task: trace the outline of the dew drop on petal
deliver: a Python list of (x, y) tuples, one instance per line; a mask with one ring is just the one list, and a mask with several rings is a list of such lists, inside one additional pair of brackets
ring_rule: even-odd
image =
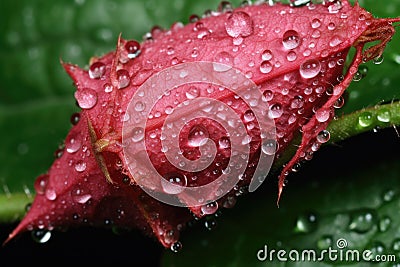
[(268, 114), (269, 118), (273, 119), (281, 117), (283, 113), (283, 109), (281, 105), (282, 104), (277, 103), (272, 105), (271, 105), (269, 109)]
[(207, 142), (209, 135), (209, 134), (206, 128), (200, 125), (194, 125), (190, 130), (188, 136), (188, 145), (192, 147), (199, 147), (203, 145)]
[(329, 141), (330, 137), (330, 132), (326, 130), (322, 130), (324, 131), (319, 132), (317, 136), (317, 141), (320, 143), (325, 143)]
[(268, 61), (263, 61), (260, 66), (260, 71), (265, 74), (266, 74), (271, 72), (273, 67), (271, 63)]
[(132, 135), (132, 141), (137, 142), (138, 142), (144, 139), (144, 132), (145, 132), (143, 128), (141, 127), (137, 127), (133, 128), (131, 133)]
[(89, 77), (93, 79), (98, 79), (102, 77), (104, 75), (105, 71), (105, 64), (101, 62), (94, 62), (89, 68)]
[(262, 54), (262, 60), (267, 61), (272, 59), (273, 58), (273, 54), (272, 54), (271, 50), (267, 49), (263, 51)]
[(140, 53), (140, 45), (137, 41), (133, 40), (131, 40), (127, 42), (126, 41), (125, 48), (128, 53), (128, 57), (132, 59), (137, 57)]
[(313, 28), (315, 29), (320, 27), (321, 25), (321, 21), (318, 19), (316, 18), (312, 20), (311, 24), (312, 28)]
[(121, 69), (117, 71), (117, 75), (118, 89), (122, 89), (128, 86), (130, 82), (129, 72), (128, 71), (124, 69)]
[(94, 90), (90, 88), (83, 88), (83, 89), (76, 91), (74, 95), (76, 100), (77, 100), (79, 106), (83, 109), (89, 109), (93, 108), (96, 104), (98, 99), (97, 92)]
[(65, 141), (65, 148), (68, 153), (74, 153), (78, 151), (81, 147), (82, 143), (81, 138), (76, 134), (72, 134), (68, 136), (67, 137)]
[(31, 233), (32, 238), (35, 242), (43, 244), (49, 241), (51, 237), (51, 231), (43, 229), (35, 229), (37, 230), (33, 230)]
[(315, 114), (317, 121), (322, 123), (323, 122), (327, 122), (330, 117), (330, 111), (328, 110), (322, 109), (318, 109), (320, 110), (317, 110)]
[(48, 183), (49, 177), (46, 173), (45, 175), (41, 175), (35, 180), (34, 184), (34, 188), (37, 194), (42, 195), (44, 194)]
[(237, 11), (239, 12), (233, 12), (228, 18), (225, 24), (225, 28), (228, 35), (234, 38), (241, 36), (242, 37), (246, 37), (252, 34), (254, 29), (253, 28), (253, 22), (251, 17), (246, 13), (242, 11)]
[(161, 179), (161, 185), (163, 189), (164, 192), (168, 194), (178, 194), (184, 191), (184, 190), (187, 185), (187, 177), (184, 175), (179, 173), (173, 172), (174, 173), (169, 173), (165, 175), (164, 176), (165, 179)]
[(262, 147), (262, 152), (270, 156), (274, 155), (278, 148), (278, 142), (277, 144), (276, 140), (270, 139), (263, 142), (261, 149)]
[(92, 196), (83, 189), (78, 187), (76, 187), (72, 189), (71, 194), (73, 200), (78, 203), (83, 204), (84, 204), (91, 199)]
[(86, 163), (84, 161), (80, 160), (76, 162), (75, 165), (75, 169), (77, 172), (81, 172), (85, 171), (86, 167)]
[(216, 202), (211, 202), (205, 205), (201, 206), (201, 212), (206, 215), (213, 214), (218, 210), (218, 203)]
[(282, 38), (282, 42), (284, 47), (287, 49), (293, 49), (297, 48), (300, 44), (300, 37), (297, 31), (291, 30), (289, 30), (285, 32)]
[(321, 70), (321, 64), (319, 60), (315, 59), (309, 59), (302, 63), (300, 67), (300, 74), (303, 78), (308, 79), (316, 77), (320, 72)]

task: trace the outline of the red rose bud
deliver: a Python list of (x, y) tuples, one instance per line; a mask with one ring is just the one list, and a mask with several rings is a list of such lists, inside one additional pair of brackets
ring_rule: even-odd
[[(288, 148), (295, 137), (301, 135), (301, 141), (293, 158), (284, 166), (279, 178), (279, 198), (288, 174), (297, 168), (301, 161), (310, 159), (321, 144), (329, 140), (329, 133), (325, 129), (334, 116), (334, 106), (351, 82), (361, 63), (381, 56), (395, 31), (392, 24), (400, 19), (376, 19), (356, 3), (353, 7), (347, 0), (302, 5), (264, 4), (248, 5), (233, 9), (225, 2), (217, 11), (208, 13), (202, 18), (192, 16), (188, 25), (176, 23), (167, 31), (156, 27), (142, 41), (118, 39), (116, 50), (98, 58), (92, 58), (88, 71), (63, 62), (64, 67), (75, 83), (77, 90), (74, 95), (82, 111), (71, 118), (73, 126), (66, 138), (64, 151), (57, 151), (57, 157), (48, 172), (38, 177), (35, 183), (36, 195), (29, 212), (10, 235), (8, 241), (25, 230), (45, 229), (49, 231), (61, 227), (88, 225), (99, 227), (123, 227), (144, 229), (147, 234), (154, 236), (166, 247), (176, 250), (180, 248), (179, 233), (192, 218), (212, 214), (222, 207), (232, 207), (240, 194), (247, 190), (254, 191), (266, 177), (273, 160)], [(344, 73), (345, 61), (351, 47), (355, 47), (355, 55)], [(367, 49), (363, 49), (366, 43), (380, 41)]]

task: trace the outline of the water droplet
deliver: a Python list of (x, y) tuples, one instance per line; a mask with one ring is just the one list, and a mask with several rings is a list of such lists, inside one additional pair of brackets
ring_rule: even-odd
[(201, 206), (201, 212), (206, 215), (213, 214), (218, 210), (218, 203), (216, 202), (211, 202), (205, 205)]
[(187, 177), (184, 175), (179, 173), (173, 172), (174, 173), (169, 173), (164, 176), (165, 179), (161, 179), (161, 185), (165, 193), (170, 194), (178, 194), (184, 191), (184, 190), (187, 185)]
[(371, 253), (368, 255), (370, 259), (378, 259), (380, 254), (381, 256), (385, 254), (385, 250), (386, 250), (385, 246), (382, 242), (378, 241), (374, 241), (373, 243), (366, 247), (366, 250), (369, 250)]
[(272, 105), (271, 105), (269, 109), (268, 114), (269, 118), (273, 119), (281, 117), (283, 113), (283, 109), (281, 105), (282, 104), (277, 103)]
[(385, 232), (389, 229), (392, 222), (391, 218), (388, 216), (383, 216), (379, 221), (379, 229), (381, 232)]
[(318, 133), (317, 137), (317, 141), (320, 143), (325, 143), (329, 141), (330, 137), (330, 132), (327, 130), (322, 130), (322, 131)]
[(273, 92), (270, 90), (266, 90), (263, 92), (262, 99), (262, 100), (267, 102), (272, 100), (273, 98)]
[(36, 229), (31, 232), (32, 239), (36, 242), (39, 243), (44, 243), (48, 242), (51, 237), (51, 231), (43, 229)]
[(277, 144), (276, 140), (270, 139), (268, 140), (266, 140), (262, 145), (262, 152), (266, 154), (267, 155), (271, 156), (275, 154), (275, 153), (278, 149), (278, 142)]
[(298, 95), (297, 96), (296, 95), (292, 101), (291, 100), (290, 107), (293, 109), (297, 109), (302, 108), (304, 104), (304, 100), (302, 96)]
[(321, 122), (326, 122), (330, 117), (330, 111), (328, 110), (327, 110), (322, 109), (318, 110), (315, 114), (317, 121), (323, 123)]
[(42, 175), (41, 175), (35, 180), (34, 184), (34, 188), (37, 194), (42, 195), (44, 194), (49, 180), (49, 176), (46, 174)]
[(230, 148), (230, 141), (228, 137), (221, 137), (218, 142), (219, 146), (219, 148), (224, 149)]
[(108, 93), (112, 92), (113, 88), (113, 86), (111, 84), (107, 83), (106, 82), (103, 86), (104, 92)]
[(144, 136), (144, 132), (145, 132), (143, 128), (141, 127), (135, 127), (132, 131), (132, 141), (137, 142), (141, 141), (142, 139), (143, 141)]
[(185, 94), (188, 100), (189, 99), (194, 99), (198, 97), (199, 96), (199, 92), (198, 88), (194, 86), (190, 86), (188, 90)]
[(117, 71), (117, 77), (118, 85), (118, 89), (122, 89), (128, 86), (130, 82), (129, 72), (128, 71), (124, 69), (121, 69)]
[(330, 47), (334, 47), (342, 43), (343, 41), (339, 36), (335, 35), (336, 36), (333, 36), (329, 43)]
[(400, 238), (396, 238), (392, 243), (392, 249), (396, 252), (400, 252)]
[(57, 159), (61, 158), (64, 152), (64, 149), (60, 148), (58, 149), (54, 152), (54, 155), (56, 159)]
[(75, 169), (77, 172), (81, 172), (85, 171), (86, 167), (86, 162), (80, 160), (76, 162), (75, 165)]
[(386, 122), (390, 122), (391, 116), (390, 110), (385, 108), (384, 109), (380, 109), (377, 113), (377, 117), (378, 121), (388, 123)]
[(180, 251), (181, 249), (182, 251), (183, 246), (181, 242), (179, 241), (177, 241), (173, 243), (170, 247), (171, 251), (176, 253)]
[(240, 36), (242, 37), (246, 37), (252, 34), (253, 32), (253, 22), (250, 16), (246, 13), (242, 11), (238, 11), (231, 14), (228, 18), (225, 24), (225, 28), (228, 35), (235, 38)]
[(366, 210), (358, 210), (351, 215), (351, 220), (349, 225), (348, 228), (352, 231), (359, 233), (365, 233), (371, 230), (375, 224), (376, 222), (376, 217), (373, 212), (374, 211)]
[(316, 18), (312, 20), (311, 24), (312, 28), (313, 28), (315, 29), (320, 27), (321, 25), (321, 21), (318, 19)]
[(373, 59), (373, 63), (377, 65), (382, 64), (384, 60), (384, 56), (382, 55), (380, 56), (379, 56)]
[(266, 74), (271, 72), (273, 67), (271, 63), (268, 61), (263, 61), (260, 66), (260, 71), (265, 74)]
[(363, 113), (359, 115), (358, 120), (358, 124), (362, 127), (369, 127), (373, 122), (373, 117), (371, 112), (363, 112)]
[(300, 7), (308, 4), (312, 1), (310, 0), (290, 0), (290, 6), (295, 7)]
[(252, 110), (248, 110), (244, 113), (243, 118), (245, 122), (250, 122), (254, 120), (255, 118), (255, 116)]
[(47, 187), (45, 191), (45, 196), (48, 200), (52, 201), (56, 199), (57, 197), (56, 191), (52, 188)]
[(74, 188), (71, 192), (71, 195), (73, 200), (78, 203), (83, 204), (87, 203), (91, 198), (91, 194), (87, 193), (83, 188), (76, 187), (78, 188)]
[(332, 22), (331, 21), (328, 25), (328, 30), (334, 30), (336, 28), (336, 24)]
[(81, 141), (80, 137), (76, 136), (78, 135), (77, 133), (73, 133), (73, 134), (68, 135), (65, 141), (65, 147), (68, 153), (74, 153), (78, 151), (81, 147), (82, 144)]
[(205, 224), (206, 229), (210, 230), (210, 231), (216, 228), (217, 226), (217, 220), (214, 218), (207, 218), (205, 221), (204, 226)]
[(272, 54), (271, 50), (267, 49), (268, 50), (264, 50), (262, 53), (262, 60), (265, 61), (271, 60), (273, 58), (273, 54)]
[(321, 37), (321, 33), (320, 30), (315, 30), (313, 31), (311, 36), (316, 39), (320, 38)]
[(91, 65), (89, 68), (89, 77), (93, 79), (97, 79), (101, 78), (104, 75), (105, 71), (105, 64), (101, 62), (96, 62), (92, 64)]
[(297, 55), (296, 52), (292, 51), (290, 51), (287, 55), (287, 60), (290, 62), (295, 61), (297, 59)]
[(315, 59), (309, 59), (302, 63), (300, 67), (300, 74), (303, 78), (308, 79), (316, 77), (320, 72), (321, 70), (321, 64), (319, 60)]
[(300, 37), (297, 31), (291, 30), (289, 30), (285, 32), (282, 39), (283, 46), (287, 49), (293, 49), (297, 48), (300, 44)]
[(83, 89), (76, 91), (74, 95), (76, 100), (77, 100), (79, 106), (83, 109), (89, 109), (93, 108), (96, 104), (98, 99), (97, 93), (95, 90), (88, 88), (83, 88)]
[(383, 201), (388, 202), (392, 201), (396, 194), (394, 190), (390, 189), (388, 190), (385, 192), (384, 192), (382, 197), (383, 199)]
[(333, 240), (332, 236), (328, 235), (325, 235), (318, 239), (317, 243), (317, 247), (322, 250), (327, 249), (329, 249), (333, 244)]
[(335, 102), (333, 106), (334, 106), (334, 108), (338, 109), (342, 107), (343, 107), (343, 106), (345, 102), (343, 97), (341, 95)]
[(199, 147), (203, 145), (207, 142), (209, 135), (209, 134), (207, 130), (204, 126), (200, 125), (194, 125), (190, 130), (188, 136), (188, 145), (194, 147)]
[(297, 233), (309, 233), (314, 231), (317, 227), (317, 218), (315, 214), (311, 213), (309, 214), (304, 214), (299, 216), (296, 222), (295, 229), (293, 230)]
[(137, 41), (133, 40), (131, 40), (127, 42), (126, 41), (125, 48), (128, 53), (128, 57), (131, 59), (132, 59), (136, 58), (139, 55), (141, 51), (140, 50), (140, 45)]
[(77, 125), (80, 119), (80, 113), (73, 113), (70, 118), (70, 121), (72, 125)]
[(141, 101), (137, 101), (139, 102), (136, 102), (134, 107), (135, 111), (140, 112), (144, 110), (145, 108), (145, 104)]

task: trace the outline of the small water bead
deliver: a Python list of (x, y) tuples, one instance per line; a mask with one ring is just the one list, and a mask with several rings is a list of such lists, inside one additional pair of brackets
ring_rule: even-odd
[(281, 117), (283, 113), (283, 109), (281, 104), (277, 103), (276, 103), (272, 105), (271, 105), (269, 109), (268, 114), (269, 118), (273, 119)]
[(66, 140), (65, 141), (65, 148), (68, 153), (74, 153), (78, 151), (81, 148), (82, 144), (81, 138), (79, 137), (77, 133), (73, 133), (73, 134), (67, 136)]
[(94, 90), (90, 88), (83, 88), (83, 89), (76, 91), (74, 95), (76, 100), (77, 100), (79, 107), (81, 107), (83, 109), (89, 109), (93, 108), (96, 104), (98, 99), (97, 92)]
[(190, 130), (188, 136), (188, 145), (194, 147), (199, 147), (203, 145), (207, 142), (209, 135), (209, 134), (207, 130), (204, 126), (200, 125), (194, 125)]
[(358, 118), (358, 122), (359, 126), (363, 127), (363, 128), (371, 126), (371, 125), (373, 122), (373, 117), (371, 112), (364, 112), (360, 114)]
[(266, 74), (270, 73), (271, 72), (273, 67), (271, 63), (269, 62), (271, 61), (263, 61), (260, 66), (260, 72)]
[(124, 69), (121, 69), (117, 71), (117, 75), (118, 89), (122, 89), (127, 87), (128, 86), (130, 82), (130, 78), (129, 73), (128, 71)]
[(392, 246), (391, 246), (393, 250), (393, 251), (398, 252), (400, 252), (400, 238), (396, 238), (392, 243)]
[(315, 59), (310, 59), (303, 62), (300, 67), (300, 74), (303, 78), (308, 79), (316, 77), (320, 72), (321, 70), (321, 64), (319, 60)]
[(300, 95), (296, 95), (298, 96), (295, 96), (293, 100), (291, 102), (290, 107), (293, 109), (298, 109), (303, 107), (304, 105), (304, 100), (302, 96)]
[(373, 63), (377, 65), (378, 65), (382, 64), (384, 60), (384, 56), (382, 55), (380, 56), (379, 56), (373, 59)]
[(198, 88), (194, 86), (190, 86), (192, 87), (189, 87), (188, 91), (186, 92), (185, 93), (187, 99), (194, 99), (198, 97), (200, 93), (199, 92)]
[(313, 38), (317, 39), (321, 37), (321, 31), (317, 30), (315, 30), (312, 32), (312, 36), (311, 34), (312, 38)]
[(327, 27), (329, 31), (330, 30), (334, 30), (336, 28), (336, 24), (332, 22), (330, 22)]
[(72, 125), (77, 125), (80, 119), (80, 113), (73, 113), (70, 118), (70, 121)]
[(268, 49), (263, 51), (261, 57), (262, 55), (262, 60), (265, 61), (271, 60), (273, 58), (273, 54), (272, 54), (271, 50)]
[(326, 122), (330, 117), (330, 111), (328, 110), (327, 110), (322, 109), (318, 110), (315, 114), (317, 121), (323, 123), (321, 122)]
[(356, 82), (360, 81), (363, 77), (361, 73), (358, 71), (354, 74), (354, 75), (352, 80)]
[(254, 120), (255, 118), (255, 116), (252, 110), (248, 110), (244, 113), (243, 118), (245, 122), (250, 122)]
[(62, 148), (57, 149), (54, 153), (54, 157), (57, 159), (61, 158), (64, 152), (64, 149)]
[(141, 51), (140, 49), (140, 45), (137, 41), (133, 40), (131, 40), (127, 42), (126, 41), (125, 48), (128, 53), (128, 57), (131, 59), (132, 59), (136, 58), (139, 55)]
[(52, 201), (56, 199), (57, 197), (57, 195), (55, 189), (48, 187), (47, 187), (45, 191), (45, 196), (48, 200)]
[(86, 170), (86, 162), (85, 162), (81, 160), (80, 160), (76, 162), (75, 165), (75, 170), (78, 172), (82, 172)]
[(31, 232), (31, 236), (34, 241), (41, 244), (45, 243), (49, 241), (51, 237), (51, 231), (44, 229), (36, 229), (32, 231)]
[(266, 102), (271, 101), (273, 98), (273, 92), (270, 90), (265, 90), (262, 95), (262, 100)]
[(297, 59), (297, 55), (296, 52), (292, 51), (290, 51), (287, 55), (287, 60), (290, 62), (295, 61)]
[(333, 240), (332, 236), (328, 235), (325, 235), (318, 239), (317, 244), (318, 249), (325, 250), (325, 249), (329, 249), (333, 244)]
[(311, 0), (290, 0), (290, 6), (295, 7), (299, 7), (310, 4)]
[(386, 191), (385, 191), (382, 196), (383, 201), (388, 202), (392, 201), (394, 198), (396, 194), (395, 190), (390, 189)]
[(211, 202), (205, 205), (203, 205), (201, 206), (201, 210), (202, 214), (208, 215), (213, 214), (218, 210), (218, 203), (214, 201), (215, 202)]
[(49, 180), (49, 176), (47, 175), (41, 175), (35, 180), (34, 184), (34, 188), (37, 194), (42, 195), (44, 194)]
[(374, 211), (366, 210), (358, 210), (352, 214), (350, 222), (348, 226), (349, 230), (362, 234), (360, 233), (365, 233), (371, 230), (375, 225), (376, 221), (376, 217), (373, 212)]
[(379, 220), (378, 227), (379, 225), (379, 230), (382, 232), (386, 232), (390, 228), (392, 221), (392, 219), (388, 216), (384, 216)]
[(179, 241), (177, 241), (173, 243), (170, 247), (171, 251), (176, 253), (182, 250), (183, 246), (181, 242)]
[(391, 118), (391, 114), (389, 109), (383, 108), (385, 109), (382, 109), (378, 110), (377, 115), (377, 117), (378, 121), (383, 122), (385, 123), (390, 122)]
[(105, 71), (106, 68), (104, 63), (98, 61), (98, 62), (93, 63), (89, 68), (89, 77), (92, 79), (98, 79), (102, 77), (104, 75)]
[(71, 192), (72, 199), (76, 202), (80, 204), (84, 204), (88, 202), (91, 198), (92, 197), (91, 194), (87, 193), (83, 188), (75, 187)]
[(335, 102), (333, 106), (334, 106), (334, 108), (338, 109), (343, 107), (345, 102), (344, 97), (342, 96), (340, 96)]
[(335, 47), (342, 43), (343, 41), (339, 36), (335, 35), (336, 36), (333, 36), (329, 43), (330, 47)]
[(300, 44), (301, 41), (298, 32), (293, 30), (287, 30), (283, 35), (282, 39), (282, 43), (285, 48), (289, 50), (297, 48)]
[(221, 137), (218, 142), (219, 148), (223, 149), (227, 149), (231, 147), (229, 146), (231, 146), (229, 137)]
[(224, 13), (229, 12), (231, 12), (233, 9), (232, 4), (228, 1), (221, 1), (219, 5), (218, 6), (217, 11), (220, 12)]
[(317, 217), (315, 214), (311, 213), (309, 214), (304, 214), (299, 216), (296, 222), (295, 228), (294, 231), (298, 233), (309, 233), (314, 231), (317, 227)]
[(317, 18), (316, 18), (312, 20), (311, 24), (312, 28), (316, 29), (320, 27), (321, 25), (321, 21)]
[(172, 195), (178, 194), (184, 191), (184, 190), (187, 185), (187, 177), (184, 175), (180, 173), (173, 172), (165, 175), (164, 176), (165, 179), (161, 179), (161, 185), (163, 189), (164, 192), (168, 194), (174, 194)]
[(204, 223), (204, 224), (206, 228), (207, 229), (211, 231), (212, 230), (216, 228), (217, 226), (217, 220), (214, 218), (207, 218)]
[(234, 38), (239, 37), (246, 37), (251, 35), (252, 34), (254, 29), (253, 22), (252, 18), (246, 13), (242, 11), (237, 11), (239, 12), (233, 12), (228, 18), (225, 24), (225, 28), (228, 35)]
[(385, 254), (386, 247), (385, 246), (382, 242), (378, 241), (374, 241), (373, 243), (368, 246), (367, 246), (366, 250), (369, 250), (371, 253), (368, 254), (370, 260), (379, 258), (379, 254), (381, 256)]
[(327, 130), (322, 130), (322, 131), (318, 133), (317, 137), (317, 141), (320, 143), (325, 143), (329, 141), (330, 137), (330, 132)]
[(263, 153), (267, 155), (272, 156), (275, 154), (278, 149), (278, 142), (277, 144), (276, 140), (270, 139), (263, 142), (261, 149)]
[(131, 133), (132, 137), (131, 136), (132, 140), (132, 141), (137, 142), (138, 142), (144, 139), (144, 132), (145, 132), (143, 128), (141, 127), (136, 127), (134, 128), (133, 128)]

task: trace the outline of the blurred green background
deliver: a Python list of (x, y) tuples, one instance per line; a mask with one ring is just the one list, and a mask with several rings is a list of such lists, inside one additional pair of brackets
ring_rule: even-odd
[[(371, 249), (374, 253), (395, 254), (400, 265), (400, 200), (399, 195), (400, 173), (400, 140), (394, 129), (390, 128), (371, 131), (322, 148), (311, 161), (303, 165), (300, 171), (290, 177), (279, 208), (276, 207), (276, 182), (272, 176), (256, 192), (240, 198), (234, 208), (197, 222), (182, 233), (183, 250), (177, 254), (164, 251), (157, 242), (135, 231), (117, 234), (107, 230), (82, 228), (53, 233), (52, 238), (45, 244), (35, 243), (28, 233), (0, 250), (0, 262), (36, 262), (56, 264), (53, 260), (75, 263), (122, 263), (134, 266), (156, 265), (173, 266), (322, 266), (339, 265), (364, 266), (356, 262), (281, 263), (259, 262), (255, 253), (265, 245), (277, 249), (322, 249), (331, 243), (334, 248), (337, 238), (346, 238), (351, 249)], [(53, 153), (62, 142), (70, 127), (69, 116), (78, 110), (73, 97), (74, 89), (72, 82), (60, 65), (60, 59), (87, 68), (90, 56), (100, 56), (114, 49), (119, 34), (128, 39), (139, 39), (155, 25), (167, 28), (175, 21), (187, 22), (191, 14), (203, 14), (205, 10), (218, 8), (219, 0), (188, 1), (182, 0), (126, 0), (116, 1), (98, 0), (20, 1), (2, 0), (0, 4), (0, 134), (1, 140), (0, 167), (0, 236), (3, 241), (19, 219), (12, 211), (21, 210), (33, 199), (33, 180), (49, 168), (53, 160)], [(386, 50), (384, 62), (378, 66), (371, 63), (364, 64), (369, 69), (366, 77), (349, 88), (345, 106), (338, 114), (347, 113), (399, 98), (400, 70), (400, 34), (396, 34)], [(394, 17), (400, 15), (400, 0), (359, 0), (361, 5), (378, 17)], [(381, 264), (375, 266), (393, 266), (395, 263)], [(215, 226), (211, 232), (204, 225)], [(233, 6), (239, 5), (240, 1), (232, 1)]]

